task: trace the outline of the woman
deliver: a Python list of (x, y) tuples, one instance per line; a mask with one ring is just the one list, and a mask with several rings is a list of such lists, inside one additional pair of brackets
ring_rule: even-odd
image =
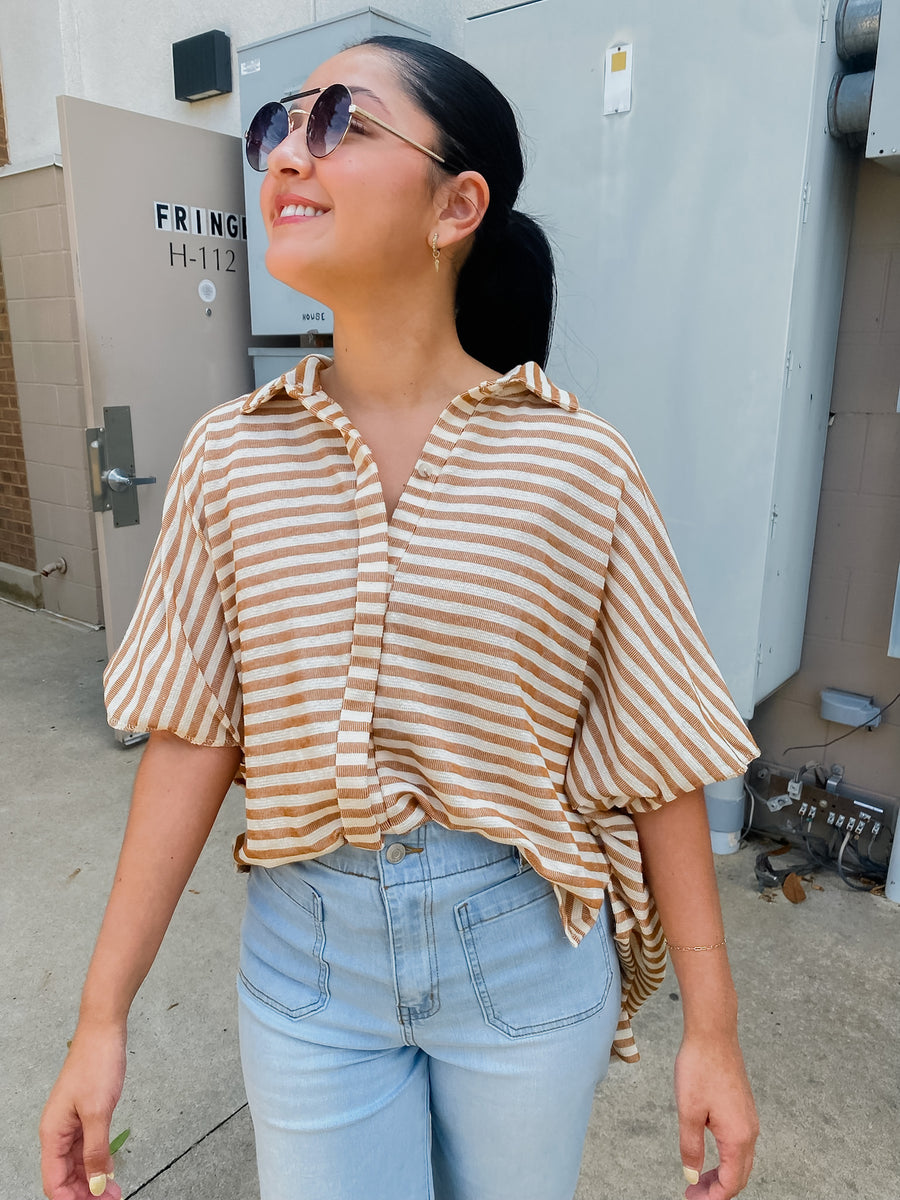
[[(629, 1016), (661, 980), (667, 937), (682, 991), (685, 1029), (675, 1076), (687, 1197), (729, 1200), (747, 1183), (757, 1123), (736, 1034), (736, 1012), (711, 861), (702, 784), (742, 772), (755, 751), (703, 643), (654, 504), (622, 438), (543, 376), (553, 305), (552, 259), (539, 227), (514, 209), (523, 166), (511, 108), (477, 70), (425, 43), (376, 37), (314, 70), (286, 116), (278, 104), (262, 109), (248, 134), (248, 157), (266, 173), (261, 194), (272, 274), (334, 309), (334, 361), (312, 356), (273, 384), (207, 415), (190, 435), (170, 486), (162, 532), (131, 629), (106, 674), (111, 724), (152, 732), (138, 775), (119, 868), (84, 990), (78, 1029), (42, 1121), (44, 1187), (51, 1200), (118, 1194), (107, 1149), (110, 1118), (123, 1084), (126, 1015), (235, 773), (247, 781), (247, 828), (234, 853), (250, 874), (239, 981), (242, 1060), (256, 1135), (262, 1200), (562, 1199), (574, 1194), (593, 1090), (613, 1050), (635, 1059)], [(720, 1165), (702, 1174), (706, 1126), (718, 1141)]]

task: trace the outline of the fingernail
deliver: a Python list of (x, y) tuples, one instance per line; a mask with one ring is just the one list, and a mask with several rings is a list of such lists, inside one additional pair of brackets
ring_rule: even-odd
[(90, 1177), (89, 1182), (89, 1190), (93, 1196), (98, 1197), (102, 1195), (106, 1189), (107, 1181), (107, 1174), (95, 1174)]
[(689, 1185), (693, 1185), (698, 1184), (700, 1177), (699, 1170), (683, 1165), (683, 1171), (685, 1179)]

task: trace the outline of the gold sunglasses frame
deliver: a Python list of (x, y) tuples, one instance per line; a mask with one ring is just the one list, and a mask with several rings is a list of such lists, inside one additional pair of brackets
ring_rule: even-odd
[[(370, 121), (382, 129), (393, 134), (408, 144), (427, 155), (440, 164), (445, 166), (445, 160), (433, 151), (405, 135), (373, 114), (355, 104), (352, 100), (352, 93), (348, 86), (340, 84), (351, 97), (349, 112)], [(280, 102), (287, 110), (289, 129), (288, 135), (296, 131), (293, 119), (295, 114), (309, 117), (309, 111), (301, 108), (287, 108), (288, 103), (298, 100), (310, 95), (320, 94), (328, 88), (318, 88), (287, 95)], [(350, 127), (349, 123), (336, 146), (329, 150), (325, 156), (334, 152), (342, 143)]]

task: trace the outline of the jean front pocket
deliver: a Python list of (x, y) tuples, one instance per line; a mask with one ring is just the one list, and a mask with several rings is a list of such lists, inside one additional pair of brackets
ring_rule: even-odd
[(295, 1021), (322, 1010), (328, 1002), (328, 965), (324, 956), (325, 938), (322, 901), (317, 891), (302, 878), (300, 863), (274, 868), (252, 867), (248, 884), (248, 895), (241, 933), (239, 980), (252, 995), (278, 1012)]
[(456, 906), (456, 921), (463, 943), (471, 977), (486, 1021), (511, 1038), (535, 1035), (582, 1021), (599, 1012), (606, 1002), (612, 978), (609, 946), (605, 927), (599, 921), (576, 948), (565, 937), (553, 886), (530, 868), (526, 870), (471, 897)]

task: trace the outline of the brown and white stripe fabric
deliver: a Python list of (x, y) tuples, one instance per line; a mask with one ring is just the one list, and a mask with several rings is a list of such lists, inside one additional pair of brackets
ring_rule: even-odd
[(623, 438), (530, 363), (453, 399), (437, 422), (389, 522), (374, 460), (360, 435), (318, 383), (326, 359), (311, 355), (271, 384), (207, 414), (190, 433), (169, 487), (162, 529), (132, 624), (105, 675), (110, 724), (131, 731), (166, 730), (197, 744), (242, 746), (248, 822), (235, 850), (239, 863), (271, 866), (327, 853), (346, 842), (376, 851), (386, 833), (406, 833), (428, 819), (512, 845), (555, 887), (566, 934), (577, 945), (609, 896), (623, 973), (622, 1013), (615, 1050), (625, 1059), (637, 1058), (629, 1018), (662, 980), (666, 946), (643, 876), (632, 812), (651, 809), (687, 790), (741, 773), (758, 751), (735, 710), (704, 640), (654, 502)]

